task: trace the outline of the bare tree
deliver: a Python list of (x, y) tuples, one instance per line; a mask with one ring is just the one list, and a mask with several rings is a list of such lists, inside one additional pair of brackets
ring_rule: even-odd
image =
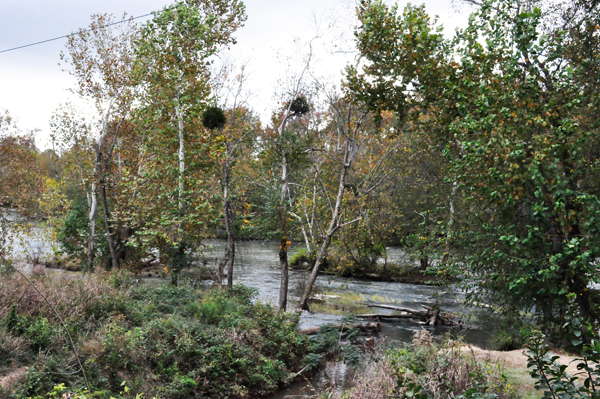
[(252, 127), (242, 128), (238, 122), (240, 108), (246, 106), (248, 95), (245, 91), (247, 63), (243, 63), (239, 69), (239, 73), (235, 74), (232, 79), (228, 79), (235, 69), (233, 65), (223, 65), (222, 69), (216, 74), (213, 85), (217, 101), (222, 103), (223, 108), (227, 109), (230, 114), (228, 123), (224, 130), (225, 142), (224, 158), (221, 164), (221, 177), (220, 181), (222, 193), (222, 209), (227, 237), (226, 257), (219, 265), (218, 278), (220, 283), (223, 278), (224, 267), (227, 266), (227, 284), (230, 289), (233, 285), (233, 275), (235, 256), (235, 242), (234, 219), (235, 215), (231, 205), (231, 179), (232, 169), (238, 157), (241, 143), (251, 133)]

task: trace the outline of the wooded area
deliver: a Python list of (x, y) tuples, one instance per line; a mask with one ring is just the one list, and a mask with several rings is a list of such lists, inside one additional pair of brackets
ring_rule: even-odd
[[(214, 56), (235, 43), (234, 34), (247, 18), (240, 0), (186, 0), (173, 3), (140, 25), (129, 19), (120, 25), (112, 15), (95, 14), (88, 28), (69, 38), (62, 58), (65, 70), (77, 79), (75, 91), (95, 105), (94, 119), (88, 119), (72, 104), (61, 105), (52, 116), (52, 148), (39, 151), (32, 134), (20, 130), (6, 110), (0, 116), (0, 206), (47, 224), (54, 253), (50, 264), (100, 275), (105, 270), (142, 271), (154, 258), (176, 287), (183, 270), (202, 266), (198, 257), (207, 238), (226, 238), (226, 253), (215, 266), (216, 284), (234, 290), (236, 244), (242, 240), (278, 241), (281, 284), (276, 319), (282, 321), (286, 310), (307, 310), (317, 276), (323, 272), (360, 278), (375, 276), (395, 281), (406, 266), (387, 262), (386, 247), (401, 246), (415, 263), (409, 269), (459, 285), (471, 304), (484, 303), (496, 316), (520, 323), (527, 318), (558, 345), (565, 340), (562, 328), (575, 312), (596, 332), (600, 320), (598, 260), (600, 256), (600, 64), (600, 6), (597, 1), (570, 0), (561, 2), (502, 0), (467, 1), (474, 11), (467, 26), (450, 35), (421, 6), (408, 5), (403, 9), (379, 0), (363, 0), (357, 5), (356, 46), (358, 62), (345, 68), (340, 84), (318, 80), (311, 72), (311, 52), (285, 91), (268, 124), (263, 123), (247, 101), (245, 65), (216, 65)], [(383, 305), (402, 314), (363, 314), (367, 317), (415, 318), (430, 326), (452, 321), (440, 316), (440, 309), (420, 309)], [(288, 303), (289, 268), (306, 261), (311, 271), (299, 302)], [(0, 260), (11, 258), (10, 229), (28, 232), (26, 225), (15, 226), (4, 219), (0, 233)], [(237, 308), (251, 306), (246, 295), (242, 295)], [(303, 248), (289, 258), (291, 245)], [(9, 305), (0, 314), (9, 317)]]

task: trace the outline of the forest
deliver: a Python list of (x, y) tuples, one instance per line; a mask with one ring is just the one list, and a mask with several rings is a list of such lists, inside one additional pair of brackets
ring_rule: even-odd
[[(242, 0), (176, 0), (142, 23), (106, 14), (92, 14), (90, 25), (69, 36), (61, 56), (63, 68), (78, 84), (71, 90), (91, 105), (91, 113), (66, 102), (51, 117), (51, 148), (39, 150), (33, 133), (20, 129), (4, 103), (0, 115), (0, 392), (2, 398), (341, 398), (600, 398), (600, 272), (600, 2), (593, 0), (464, 0), (462, 6), (472, 10), (467, 27), (448, 33), (422, 5), (391, 5), (382, 0), (358, 0), (353, 42), (358, 56), (333, 83), (312, 72), (312, 47), (282, 90), (266, 124), (245, 98), (248, 78), (245, 64), (219, 63), (219, 55), (236, 44), (235, 33), (248, 20)], [(522, 374), (492, 356), (480, 356), (476, 345), (523, 356)], [(271, 247), (264, 277), (247, 282), (252, 252)], [(350, 376), (343, 387), (317, 386), (317, 376), (342, 365)], [(386, 300), (383, 293), (406, 292), (428, 292), (427, 299)], [(377, 336), (395, 327), (400, 322), (411, 335), (395, 341)], [(335, 323), (307, 324), (306, 319), (335, 313)], [(312, 393), (290, 394), (299, 381), (308, 381)], [(470, 340), (469, 330), (491, 337), (484, 344)], [(353, 289), (367, 283), (380, 294)], [(274, 287), (269, 299), (260, 290), (269, 283)], [(331, 293), (331, 281), (342, 287)]]

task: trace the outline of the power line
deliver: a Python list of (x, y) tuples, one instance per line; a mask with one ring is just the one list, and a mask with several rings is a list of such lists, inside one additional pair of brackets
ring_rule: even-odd
[(180, 6), (181, 5), (174, 5), (174, 6), (166, 8), (160, 11), (153, 12), (139, 16), (130, 18), (126, 20), (119, 21), (105, 25), (90, 29), (80, 31), (66, 35), (29, 44), (16, 47), (0, 51), (0, 54), (20, 49), (37, 45), (66, 38), (80, 34), (89, 32), (115, 25), (150, 16), (158, 14)]

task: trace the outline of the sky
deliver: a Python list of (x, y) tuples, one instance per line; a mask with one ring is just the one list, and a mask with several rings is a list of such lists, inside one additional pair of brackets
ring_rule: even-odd
[[(266, 123), (277, 102), (277, 97), (287, 78), (299, 73), (308, 52), (308, 44), (313, 38), (313, 56), (309, 78), (318, 77), (339, 84), (342, 68), (354, 59), (351, 42), (354, 19), (354, 0), (244, 0), (248, 17), (246, 24), (236, 34), (237, 44), (219, 56), (215, 63), (227, 62), (237, 65), (246, 64), (248, 103)], [(21, 130), (40, 129), (36, 134), (36, 142), (39, 148), (49, 148), (49, 118), (60, 104), (70, 101), (76, 105), (84, 103), (68, 89), (74, 87), (75, 80), (65, 71), (67, 65), (60, 65), (60, 52), (65, 49), (66, 38), (55, 41), (0, 54), (0, 109), (7, 109)], [(0, 51), (65, 35), (88, 26), (92, 13), (111, 13), (119, 17), (125, 12), (130, 16), (137, 17), (173, 4), (167, 0), (0, 0)], [(424, 0), (428, 13), (437, 16), (449, 35), (458, 27), (465, 27), (470, 10), (450, 0)], [(403, 7), (407, 1), (399, 0), (399, 7)], [(141, 23), (148, 18), (137, 19)]]

